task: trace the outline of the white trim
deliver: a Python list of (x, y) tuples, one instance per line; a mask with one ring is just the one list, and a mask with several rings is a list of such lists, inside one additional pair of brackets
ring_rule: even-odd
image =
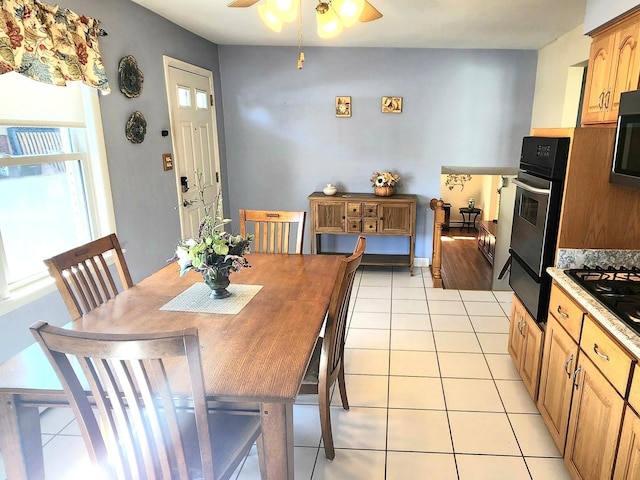
[(414, 258), (414, 267), (428, 267), (430, 264), (430, 259), (428, 258), (416, 258), (418, 257)]
[[(89, 203), (95, 210), (90, 214), (95, 225), (92, 225), (96, 239), (117, 231), (115, 217), (106, 150), (98, 93), (96, 89), (83, 85), (83, 99), (85, 106), (85, 117), (87, 125), (88, 137), (87, 153), (91, 159), (91, 171), (87, 190), (93, 201)], [(95, 177), (101, 178), (102, 182), (96, 182)]]

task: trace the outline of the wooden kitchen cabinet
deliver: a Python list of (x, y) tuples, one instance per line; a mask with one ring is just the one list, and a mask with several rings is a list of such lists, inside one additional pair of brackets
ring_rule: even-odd
[(620, 97), (622, 92), (638, 89), (638, 84), (640, 77), (640, 55), (638, 51), (638, 41), (640, 37), (640, 12), (637, 12), (592, 34), (593, 40), (590, 51), (582, 113), (582, 124), (615, 123), (617, 119)]
[(508, 351), (530, 395), (535, 401), (537, 396), (540, 370), (541, 354), (543, 339), (543, 331), (532, 316), (528, 312), (518, 298), (514, 294), (512, 302), (512, 311), (511, 309)]
[(566, 466), (573, 478), (584, 480), (599, 480), (612, 478), (615, 457), (624, 407), (624, 400), (586, 355), (580, 350), (574, 385), (574, 391), (571, 405), (570, 418), (564, 460)]
[(625, 412), (613, 480), (635, 480), (640, 478), (640, 415), (637, 413), (640, 412), (640, 369), (636, 366), (628, 398), (628, 405), (625, 410)]
[(415, 252), (415, 230), (417, 203), (417, 195), (399, 194), (388, 197), (379, 197), (372, 194), (356, 193), (343, 193), (336, 196), (327, 196), (320, 192), (315, 192), (309, 196), (310, 212), (311, 253), (340, 253), (338, 252), (323, 252), (322, 247), (322, 235), (403, 236), (408, 238), (408, 254), (378, 254), (366, 253), (362, 261), (362, 265), (395, 266), (408, 266), (412, 275)]
[(478, 247), (480, 251), (492, 266), (494, 263), (497, 229), (497, 225), (495, 223), (488, 221), (482, 220), (478, 222), (478, 238), (477, 236)]
[(640, 478), (640, 418), (634, 410), (627, 406), (625, 411), (625, 415), (623, 424), (613, 480), (636, 480)]
[(573, 380), (573, 373), (577, 367), (578, 344), (552, 315), (549, 315), (546, 328), (538, 398), (537, 405), (543, 419), (554, 441), (560, 452), (564, 452), (572, 397), (574, 387)]

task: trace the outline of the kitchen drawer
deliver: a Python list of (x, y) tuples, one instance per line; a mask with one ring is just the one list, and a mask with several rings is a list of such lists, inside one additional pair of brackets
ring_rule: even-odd
[(377, 230), (377, 223), (378, 223), (377, 219), (369, 219), (365, 218), (364, 221), (364, 226), (363, 233), (370, 232), (376, 232)]
[(549, 311), (578, 344), (580, 340), (580, 336), (583, 323), (583, 317), (585, 313), (563, 290), (553, 283), (551, 289), (549, 307)]
[(348, 219), (347, 224), (347, 232), (352, 233), (360, 233), (362, 230), (361, 226), (362, 224), (362, 220), (360, 219)]
[(613, 340), (587, 315), (585, 315), (580, 346), (583, 351), (598, 368), (620, 394), (623, 398), (625, 396), (632, 365), (632, 359), (628, 353), (624, 350)]
[(366, 217), (378, 217), (378, 205), (373, 203), (364, 203), (364, 207), (363, 216)]
[(347, 206), (347, 212), (348, 216), (358, 217), (362, 216), (362, 207), (361, 203), (348, 203)]
[(633, 407), (638, 414), (640, 414), (640, 367), (636, 364), (634, 369), (634, 373), (628, 399), (628, 403)]

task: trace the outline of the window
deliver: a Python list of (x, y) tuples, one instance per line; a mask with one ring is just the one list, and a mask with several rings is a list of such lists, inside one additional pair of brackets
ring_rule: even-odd
[(7, 96), (22, 98), (13, 105), (0, 106), (0, 214), (0, 307), (0, 315), (8, 310), (5, 304), (21, 294), (21, 290), (50, 278), (42, 260), (56, 254), (114, 231), (114, 223), (97, 94), (95, 90), (79, 83), (60, 88), (32, 81), (17, 74), (0, 74), (0, 90), (17, 92)]

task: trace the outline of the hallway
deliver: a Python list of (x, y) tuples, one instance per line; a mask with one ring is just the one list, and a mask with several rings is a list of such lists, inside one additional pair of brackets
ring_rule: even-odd
[(443, 231), (442, 237), (442, 270), (443, 288), (447, 289), (470, 290), (491, 290), (492, 282), (492, 267), (480, 251), (477, 244), (477, 231), (468, 232), (460, 228), (451, 227), (448, 231)]

